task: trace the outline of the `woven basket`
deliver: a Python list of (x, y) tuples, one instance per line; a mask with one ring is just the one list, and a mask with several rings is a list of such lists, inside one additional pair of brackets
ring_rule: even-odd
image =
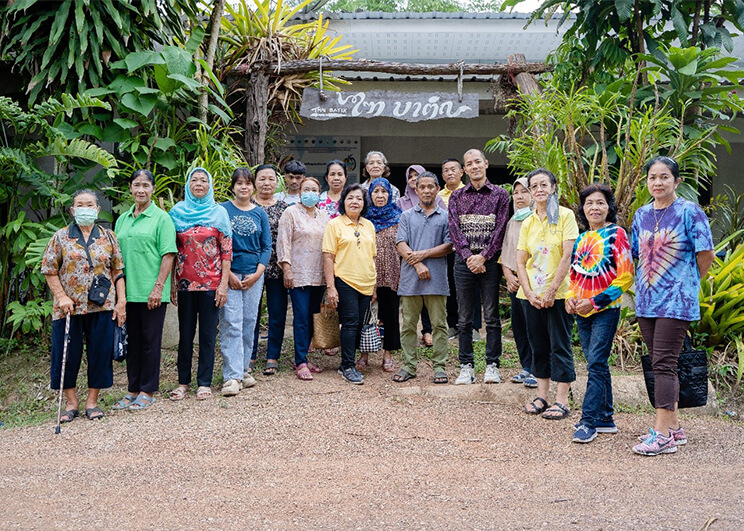
[(338, 314), (336, 310), (321, 304), (320, 312), (313, 315), (313, 325), (314, 329), (313, 338), (313, 347), (320, 349), (328, 349), (335, 348), (340, 346), (340, 328)]

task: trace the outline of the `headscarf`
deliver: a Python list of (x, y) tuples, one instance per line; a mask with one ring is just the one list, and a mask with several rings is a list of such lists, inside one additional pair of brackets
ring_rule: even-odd
[(419, 175), (426, 171), (424, 167), (420, 165), (410, 165), (405, 172), (406, 184), (406, 190), (404, 196), (398, 200), (398, 206), (404, 211), (414, 207), (420, 202), (416, 192), (415, 188), (408, 185), (409, 174), (411, 170), (415, 170)]
[[(522, 221), (532, 214), (533, 210), (531, 205), (517, 210), (515, 205), (514, 219), (517, 221)], [(529, 190), (528, 181), (527, 177), (523, 177), (515, 180), (512, 190), (514, 190), (514, 186), (518, 184), (522, 185), (525, 189)]]
[[(196, 226), (212, 227), (217, 229), (226, 236), (231, 237), (232, 231), (229, 217), (225, 208), (215, 203), (212, 177), (206, 169), (197, 166), (189, 173), (185, 187), (185, 199), (177, 203), (169, 212), (177, 231), (182, 232)], [(207, 194), (201, 198), (194, 197), (190, 189), (191, 177), (196, 172), (203, 172), (208, 176), (209, 188)]]
[(378, 186), (382, 186), (388, 193), (388, 201), (386, 205), (382, 207), (377, 207), (370, 200), (371, 205), (366, 216), (373, 224), (377, 233), (398, 223), (402, 212), (400, 207), (396, 203), (392, 201), (393, 194), (391, 185), (387, 179), (383, 178), (376, 178), (370, 184), (368, 191), (371, 200), (372, 191)]

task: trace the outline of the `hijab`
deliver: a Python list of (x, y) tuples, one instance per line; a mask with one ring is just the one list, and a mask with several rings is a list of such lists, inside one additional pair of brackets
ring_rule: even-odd
[(404, 196), (398, 200), (398, 206), (404, 211), (414, 207), (420, 202), (416, 192), (415, 187), (408, 186), (408, 181), (411, 170), (416, 171), (419, 175), (426, 171), (424, 167), (420, 165), (410, 165), (405, 172), (406, 184), (406, 190)]
[(372, 191), (378, 186), (382, 186), (388, 193), (388, 201), (386, 205), (382, 207), (376, 207), (372, 201), (367, 213), (366, 218), (373, 223), (376, 233), (395, 225), (398, 223), (402, 212), (400, 206), (392, 201), (393, 194), (391, 185), (387, 179), (383, 178), (376, 178), (370, 184), (368, 191), (371, 200)]
[[(182, 232), (196, 226), (212, 227), (217, 229), (226, 236), (231, 237), (232, 231), (229, 217), (225, 208), (215, 202), (214, 197), (212, 176), (205, 168), (197, 167), (189, 172), (185, 188), (185, 199), (177, 203), (169, 212), (177, 231)], [(194, 197), (190, 189), (191, 180), (194, 172), (201, 172), (207, 175), (209, 183), (209, 188), (207, 194), (201, 198)]]
[[(517, 210), (515, 206), (514, 219), (517, 221), (522, 221), (532, 214), (533, 210), (531, 205)], [(529, 190), (528, 182), (527, 178), (523, 177), (519, 178), (514, 182), (513, 187), (518, 184), (522, 185), (525, 189)]]

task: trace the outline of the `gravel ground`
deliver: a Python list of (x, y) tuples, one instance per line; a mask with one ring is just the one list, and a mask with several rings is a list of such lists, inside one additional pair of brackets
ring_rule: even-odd
[[(318, 361), (328, 370), (305, 383), (286, 372), (269, 379), (260, 376), (258, 385), (233, 398), (196, 401), (192, 396), (177, 404), (162, 398), (148, 411), (111, 413), (102, 422), (79, 419), (62, 427), (62, 435), (53, 435), (53, 424), (4, 430), (0, 442), (0, 521), (3, 529), (508, 529), (594, 530), (657, 529), (699, 530), (707, 525), (712, 531), (744, 529), (743, 481), (744, 431), (741, 424), (713, 418), (689, 417), (683, 420), (691, 442), (674, 455), (646, 458), (632, 454), (630, 448), (652, 422), (651, 415), (617, 414), (618, 435), (602, 435), (588, 446), (569, 442), (578, 411), (568, 421), (552, 422), (522, 414), (517, 407), (499, 406), (490, 401), (403, 395), (376, 364), (368, 370), (365, 386), (344, 384), (333, 369), (339, 359), (324, 357)], [(431, 369), (423, 368), (411, 385), (430, 385)]]

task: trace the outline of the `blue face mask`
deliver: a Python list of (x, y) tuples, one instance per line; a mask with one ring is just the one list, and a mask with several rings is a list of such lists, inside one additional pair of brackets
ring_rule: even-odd
[(74, 210), (74, 217), (76, 222), (78, 226), (89, 226), (93, 224), (97, 218), (98, 214), (98, 209), (90, 207), (76, 207)]
[(311, 191), (313, 192), (301, 192), (301, 202), (304, 206), (309, 207), (313, 207), (317, 205), (320, 200), (320, 196), (318, 192)]

